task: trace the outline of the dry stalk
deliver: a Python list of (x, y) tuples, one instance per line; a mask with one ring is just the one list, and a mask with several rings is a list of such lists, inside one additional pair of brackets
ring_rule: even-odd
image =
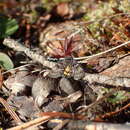
[(38, 118), (33, 120), (26, 123), (24, 123), (18, 126), (8, 129), (9, 130), (22, 130), (33, 126), (37, 126), (41, 124), (46, 121), (47, 121), (52, 117), (50, 116), (42, 116), (44, 117), (40, 117)]
[(27, 64), (17, 67), (14, 68), (1, 73), (3, 74), (3, 75), (8, 73), (12, 71), (19, 70), (22, 68), (24, 68), (35, 64)]
[(112, 48), (107, 50), (100, 53), (95, 54), (90, 56), (86, 56), (77, 58), (74, 58), (74, 60), (78, 60), (78, 63), (86, 63), (88, 59), (89, 61), (91, 59), (102, 55), (115, 50), (126, 45), (130, 44), (130, 41), (128, 41), (124, 43)]
[(17, 124), (23, 123), (22, 122), (15, 112), (14, 112), (7, 102), (2, 98), (0, 96), (0, 102), (5, 108), (11, 116), (15, 121)]

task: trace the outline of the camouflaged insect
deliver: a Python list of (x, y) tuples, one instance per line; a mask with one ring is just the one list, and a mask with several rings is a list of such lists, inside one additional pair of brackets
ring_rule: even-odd
[(79, 80), (83, 78), (85, 74), (84, 70), (82, 69), (80, 65), (75, 63), (76, 62), (72, 60), (74, 59), (69, 60), (71, 59), (68, 60), (68, 59), (64, 61), (63, 61), (59, 64), (58, 64), (56, 68), (55, 68), (50, 72), (48, 76), (52, 78), (61, 78), (59, 82), (59, 86), (61, 90), (62, 91), (67, 94), (71, 94), (75, 92), (76, 89), (74, 83), (71, 82), (71, 78), (74, 82), (74, 80)]
[(65, 61), (61, 61), (60, 64), (59, 62), (55, 68), (52, 68), (54, 69), (50, 71), (48, 76), (51, 78), (65, 77), (66, 78), (73, 78), (75, 80), (79, 80), (83, 78), (85, 74), (84, 70), (83, 69), (80, 65), (76, 63), (77, 62), (72, 59), (65, 59)]

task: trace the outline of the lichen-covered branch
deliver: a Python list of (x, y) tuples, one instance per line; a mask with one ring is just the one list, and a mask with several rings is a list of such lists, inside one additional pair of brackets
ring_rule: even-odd
[(37, 54), (37, 53), (32, 51), (28, 48), (20, 44), (19, 42), (9, 38), (5, 38), (3, 42), (3, 44), (9, 47), (10, 48), (11, 48), (16, 51), (19, 51), (23, 52), (29, 57), (33, 60), (37, 62), (42, 64), (42, 65), (47, 67), (52, 68), (56, 65), (54, 64), (56, 63), (48, 61), (41, 55)]
[(117, 78), (106, 76), (107, 75), (93, 74), (86, 73), (83, 79), (84, 80), (89, 82), (90, 83), (95, 83), (96, 82), (97, 83), (109, 85), (116, 86), (126, 87), (130, 87), (130, 78), (120, 77), (115, 77)]

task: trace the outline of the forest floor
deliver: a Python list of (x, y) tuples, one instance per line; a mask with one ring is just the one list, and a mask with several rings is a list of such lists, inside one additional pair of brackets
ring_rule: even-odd
[(130, 59), (130, 0), (87, 0), (35, 0), (26, 1), (18, 0), (1, 0), (0, 3), (0, 81), (0, 129), (18, 130), (27, 129), (32, 129), (36, 130), (45, 129), (63, 130), (82, 129), (93, 130), (97, 129), (122, 130), (128, 130), (130, 126)]

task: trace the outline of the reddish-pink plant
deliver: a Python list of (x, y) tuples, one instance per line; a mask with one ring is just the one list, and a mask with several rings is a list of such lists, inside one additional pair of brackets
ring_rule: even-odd
[(55, 46), (50, 40), (47, 45), (48, 45), (49, 49), (50, 47), (53, 52), (53, 57), (60, 58), (72, 56), (72, 53), (77, 50), (79, 49), (78, 40), (74, 40), (74, 38), (73, 37), (69, 38), (65, 38), (64, 42), (59, 41), (60, 45), (59, 47), (55, 47)]

